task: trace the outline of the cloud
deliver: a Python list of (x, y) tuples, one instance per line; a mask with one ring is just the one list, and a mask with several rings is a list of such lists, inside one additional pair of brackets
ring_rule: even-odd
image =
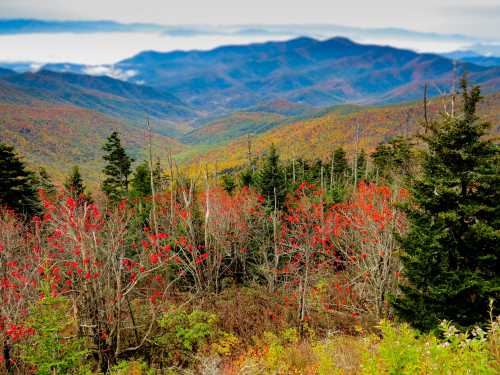
[(131, 78), (136, 75), (137, 75), (137, 71), (133, 70), (124, 70), (116, 68), (109, 66), (102, 65), (100, 66), (89, 66), (84, 68), (83, 73), (90, 75), (101, 76), (105, 75), (113, 78), (123, 80), (127, 80)]
[[(125, 22), (151, 22), (168, 25), (186, 25), (207, 24), (218, 25), (241, 24), (275, 24), (334, 23), (360, 27), (395, 27), (446, 33), (458, 33), (464, 30), (477, 36), (497, 38), (498, 28), (500, 17), (498, 0), (421, 0), (417, 1), (393, 0), (306, 0), (212, 0), (208, 1), (194, 0), (15, 0), (0, 0), (0, 13), (4, 19), (16, 17), (67, 20), (91, 19), (96, 20), (108, 19)], [(470, 18), (474, 18), (474, 27), (470, 27)]]
[(30, 72), (35, 73), (39, 71), (43, 66), (43, 64), (41, 63), (33, 63), (29, 65), (29, 68)]

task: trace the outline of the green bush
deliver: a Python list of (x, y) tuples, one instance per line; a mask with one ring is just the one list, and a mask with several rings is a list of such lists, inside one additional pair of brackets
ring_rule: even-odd
[[(440, 327), (445, 338), (441, 340), (431, 334), (421, 335), (406, 324), (396, 326), (386, 321), (381, 323), (382, 339), (371, 338), (377, 349), (373, 352), (368, 351), (364, 353), (364, 359), (362, 365), (362, 374), (399, 374), (403, 375), (424, 374), (493, 374), (497, 373), (494, 367), (495, 360), (488, 348), (487, 334), (478, 327), (469, 334), (460, 332), (448, 322), (443, 322)], [(490, 335), (497, 335), (499, 331), (495, 328), (490, 331)]]
[(113, 375), (132, 375), (130, 374), (139, 375), (155, 375), (156, 373), (155, 369), (148, 368), (147, 364), (141, 361), (120, 361), (119, 363), (111, 368), (110, 373)]
[(162, 333), (154, 339), (154, 343), (159, 347), (162, 353), (162, 357), (166, 359), (168, 364), (185, 365), (191, 361), (190, 355), (196, 352), (207, 344), (211, 338), (215, 336), (216, 330), (217, 315), (198, 310), (187, 312), (183, 310), (173, 310), (164, 314), (158, 323)]
[(31, 337), (29, 341), (20, 345), (21, 357), (24, 362), (34, 367), (35, 373), (40, 375), (65, 374), (85, 374), (89, 373), (89, 369), (85, 366), (84, 362), (89, 352), (84, 347), (83, 339), (76, 338), (72, 321), (68, 319), (68, 302), (65, 298), (48, 296), (37, 302), (30, 314), (27, 321), (27, 326), (33, 329), (35, 333)]

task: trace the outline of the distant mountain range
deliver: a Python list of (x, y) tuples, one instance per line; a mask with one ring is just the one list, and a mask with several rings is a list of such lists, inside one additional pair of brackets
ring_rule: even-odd
[[(195, 108), (226, 111), (255, 106), (260, 102), (281, 99), (313, 106), (325, 106), (349, 102), (368, 104), (397, 102), (422, 97), (424, 82), (430, 82), (429, 91), (432, 96), (448, 92), (451, 86), (453, 66), (452, 60), (433, 54), (419, 54), (412, 51), (382, 46), (357, 44), (346, 38), (337, 37), (324, 41), (303, 37), (283, 42), (274, 42), (237, 46), (227, 46), (208, 51), (182, 51), (163, 53), (152, 51), (144, 52), (114, 65), (115, 69), (135, 72), (130, 81), (143, 83), (164, 89), (174, 94)], [(469, 72), (472, 80), (483, 85), (486, 90), (494, 91), (500, 88), (500, 67), (484, 67), (468, 63), (460, 64), (458, 74), (465, 70)]]
[[(0, 70), (0, 84), (9, 85), (25, 96), (92, 109), (116, 117), (135, 121), (144, 119), (146, 114), (161, 122), (157, 130), (176, 136), (188, 129), (176, 130), (176, 124), (192, 123), (195, 129), (200, 118), (228, 114), (235, 111), (254, 111), (260, 107), (279, 107), (279, 102), (299, 112), (309, 109), (348, 103), (367, 105), (394, 103), (421, 98), (426, 82), (430, 97), (450, 92), (453, 76), (458, 77), (466, 70), (472, 82), (482, 85), (484, 92), (492, 92), (500, 89), (500, 66), (480, 66), (470, 62), (459, 62), (455, 72), (452, 59), (434, 54), (420, 54), (412, 51), (383, 46), (359, 44), (340, 36), (323, 41), (305, 37), (282, 41), (220, 47), (209, 51), (179, 51), (163, 53), (154, 51), (146, 51), (113, 65), (97, 67), (71, 64), (48, 64), (36, 73), (29, 72), (18, 74), (8, 70)], [(478, 59), (478, 55), (466, 54), (449, 56), (455, 59)]]
[(482, 66), (491, 67), (496, 66), (500, 66), (500, 57), (494, 56), (487, 56), (477, 53), (473, 51), (456, 51), (448, 53), (441, 55), (448, 58), (457, 60), (463, 62), (470, 63)]
[(82, 33), (105, 32), (121, 32), (144, 31), (150, 31), (164, 29), (158, 25), (141, 23), (125, 24), (112, 21), (89, 21), (85, 20), (79, 21), (61, 21), (49, 20), (27, 19), (0, 19), (0, 34), (19, 34), (42, 33), (59, 33), (63, 32)]
[(294, 36), (314, 36), (324, 38), (333, 35), (343, 35), (352, 39), (375, 38), (403, 38), (416, 41), (427, 41), (431, 40), (444, 42), (451, 41), (467, 43), (479, 43), (483, 39), (459, 34), (442, 34), (430, 32), (423, 32), (391, 27), (379, 28), (365, 28), (332, 24), (255, 24), (211, 25), (165, 25), (150, 23), (123, 23), (107, 20), (53, 20), (31, 19), (0, 19), (0, 34), (13, 34), (54, 33), (79, 33), (132, 32), (159, 32), (172, 36), (213, 35), (259, 35), (272, 37), (277, 35)]
[[(449, 92), (453, 75), (467, 70), (472, 81), (482, 85), (485, 91), (494, 91), (500, 88), (500, 68), (492, 57), (487, 65), (485, 58), (471, 52), (459, 52), (445, 57), (433, 54), (421, 54), (411, 51), (384, 46), (360, 44), (343, 37), (337, 37), (322, 41), (307, 36), (282, 42), (273, 42), (226, 46), (207, 51), (143, 52), (110, 66), (89, 66), (73, 64), (48, 64), (36, 73), (11, 74), (8, 70), (0, 71), (1, 80), (19, 89), (29, 89), (32, 96), (66, 102), (120, 117), (136, 119), (148, 112), (151, 116), (168, 120), (192, 120), (200, 111), (206, 114), (220, 114), (240, 110), (244, 110), (278, 100), (313, 107), (322, 107), (345, 103), (382, 104), (414, 99), (422, 96), (424, 83), (429, 83), (429, 96), (438, 95)], [(453, 59), (461, 59), (458, 70), (453, 73)], [(482, 59), (482, 64), (474, 63)]]

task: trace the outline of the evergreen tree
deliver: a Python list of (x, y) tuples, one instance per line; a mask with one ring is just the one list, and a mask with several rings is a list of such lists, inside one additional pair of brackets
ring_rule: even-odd
[(24, 164), (16, 154), (13, 147), (0, 143), (0, 205), (6, 205), (20, 213), (30, 215), (35, 214), (40, 208), (33, 174), (25, 168)]
[(49, 176), (45, 168), (41, 167), (40, 166), (38, 173), (36, 177), (36, 186), (37, 190), (42, 189), (47, 195), (52, 196), (56, 193), (56, 189)]
[(379, 176), (386, 176), (388, 172), (391, 168), (392, 160), (392, 154), (391, 149), (388, 144), (381, 142), (376, 146), (375, 150), (371, 155), (375, 172)]
[(410, 172), (412, 156), (411, 151), (412, 145), (408, 140), (402, 137), (395, 137), (388, 142), (378, 144), (375, 151), (371, 155), (376, 172), (381, 177), (389, 178), (400, 175), (405, 176), (409, 175)]
[(444, 115), (440, 122), (432, 123), (427, 134), (422, 137), (428, 146), (423, 163), (423, 173), (411, 187), (414, 202), (406, 208), (410, 224), (408, 234), (401, 240), (406, 283), (400, 287), (404, 294), (393, 301), (396, 312), (402, 318), (422, 330), (432, 330), (443, 318), (465, 327), (483, 323), (488, 320), (488, 308), (489, 298), (499, 298), (500, 288), (499, 258), (500, 254), (500, 200), (499, 147), (482, 138), (489, 124), (476, 117), (476, 107), (481, 97), (479, 87), (474, 87), (469, 93), (465, 77), (462, 81), (463, 113), (457, 116)]
[[(130, 183), (131, 187), (131, 195), (134, 196), (143, 198), (152, 195), (151, 186), (151, 175), (148, 161), (144, 161), (144, 162), (138, 165), (135, 170), (132, 178)], [(166, 186), (168, 183), (168, 179), (165, 177), (159, 161), (159, 159), (154, 167), (153, 174), (153, 178), (155, 193), (165, 190)]]
[(64, 183), (64, 186), (69, 195), (74, 199), (82, 203), (85, 202), (91, 202), (92, 200), (89, 194), (86, 193), (86, 188), (84, 183), (78, 166), (74, 166), (70, 174), (66, 179)]
[(365, 179), (366, 172), (367, 166), (367, 160), (365, 152), (363, 148), (358, 154), (357, 159), (357, 180), (359, 181)]
[(151, 178), (149, 166), (147, 160), (137, 166), (134, 173), (133, 177), (131, 181), (131, 194), (134, 196), (143, 198), (152, 195), (151, 188)]
[(232, 193), (236, 187), (236, 185), (234, 181), (233, 175), (229, 173), (227, 173), (222, 176), (222, 185), (224, 190), (230, 194), (232, 194)]
[(248, 168), (244, 170), (239, 174), (239, 182), (241, 187), (248, 187), (252, 186), (254, 181), (252, 169)]
[(165, 191), (168, 185), (169, 181), (168, 177), (166, 176), (159, 159), (157, 159), (155, 167), (153, 171), (153, 176), (155, 191), (157, 193), (163, 191)]
[(127, 155), (121, 144), (121, 142), (117, 132), (113, 132), (108, 138), (103, 148), (106, 153), (103, 158), (107, 163), (103, 171), (107, 177), (102, 184), (102, 189), (111, 201), (116, 202), (126, 196), (128, 192), (129, 181), (129, 177), (131, 173), (131, 166), (133, 159)]
[(341, 147), (336, 149), (335, 149), (333, 157), (333, 171), (334, 175), (337, 180), (345, 178), (349, 169), (348, 163), (345, 150)]
[(265, 197), (267, 203), (270, 207), (274, 207), (275, 201), (278, 208), (282, 207), (286, 196), (287, 188), (285, 183), (284, 174), (280, 164), (278, 152), (273, 143), (268, 154), (264, 160), (263, 164), (256, 176), (256, 184), (260, 194)]

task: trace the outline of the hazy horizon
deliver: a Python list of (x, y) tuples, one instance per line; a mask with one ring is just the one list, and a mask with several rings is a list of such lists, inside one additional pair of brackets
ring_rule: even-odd
[(478, 0), (472, 4), (466, 0), (443, 0), (438, 3), (430, 0), (422, 0), (417, 3), (392, 0), (381, 0), (375, 3), (365, 0), (352, 0), (347, 3), (333, 0), (311, 0), (307, 2), (278, 0), (271, 1), (255, 0), (251, 3), (233, 0), (214, 0), (210, 2), (202, 2), (195, 0), (174, 1), (162, 0), (144, 0), (140, 2), (128, 0), (77, 0), (73, 1), (53, 0), (1, 0), (0, 5), (0, 21), (18, 19), (87, 21), (92, 20), (107, 20), (129, 24), (134, 23), (153, 23), (162, 27), (141, 28), (126, 26), (119, 32), (115, 30), (80, 30), (76, 35), (72, 29), (53, 31), (33, 30), (27, 29), (19, 33), (14, 29), (0, 30), (0, 63), (28, 62), (37, 64), (52, 63), (72, 63), (90, 65), (109, 65), (145, 50), (166, 52), (176, 50), (205, 50), (224, 45), (245, 44), (268, 41), (278, 41), (303, 36), (325, 39), (337, 36), (347, 37), (358, 43), (386, 45), (422, 52), (442, 53), (470, 49), (485, 55), (500, 55), (500, 39), (497, 26), (500, 22), (500, 5), (497, 0)]
[(337, 36), (347, 37), (358, 43), (386, 45), (423, 52), (441, 53), (467, 49), (474, 49), (473, 46), (483, 46), (487, 54), (500, 49), (500, 44), (486, 39), (476, 38), (465, 35), (455, 35), (420, 33), (409, 30), (397, 30), (389, 28), (377, 29), (356, 28), (337, 25), (321, 25), (305, 24), (301, 25), (242, 25), (220, 26), (200, 25), (180, 28), (165, 26), (165, 29), (139, 30), (125, 28), (121, 31), (103, 31), (98, 29), (94, 31), (49, 31), (20, 32), (12, 31), (0, 33), (0, 62), (7, 63), (26, 62), (38, 64), (53, 63), (72, 63), (88, 65), (107, 65), (112, 64), (146, 50), (165, 52), (177, 50), (206, 50), (225, 45), (237, 45), (271, 41), (282, 41), (301, 36), (313, 37), (321, 40)]
[(27, 18), (80, 20), (84, 19), (95, 20), (107, 19), (122, 22), (140, 22), (157, 23), (165, 25), (181, 25), (206, 24), (219, 25), (252, 24), (310, 24), (315, 23), (336, 24), (354, 27), (378, 28), (383, 27), (396, 27), (418, 31), (452, 34), (468, 34), (472, 36), (484, 38), (498, 38), (498, 24), (500, 24), (500, 3), (496, 0), (477, 0), (472, 3), (468, 0), (421, 0), (417, 2), (396, 0), (380, 0), (376, 2), (365, 0), (352, 0), (348, 2), (335, 0), (311, 0), (307, 2), (292, 0), (255, 0), (251, 2), (234, 0), (213, 0), (209, 2), (201, 2), (197, 0), (172, 1), (168, 0), (143, 0), (139, 2), (132, 0), (77, 0), (73, 1), (61, 0), (1, 0), (0, 5), (0, 13), (5, 18)]

